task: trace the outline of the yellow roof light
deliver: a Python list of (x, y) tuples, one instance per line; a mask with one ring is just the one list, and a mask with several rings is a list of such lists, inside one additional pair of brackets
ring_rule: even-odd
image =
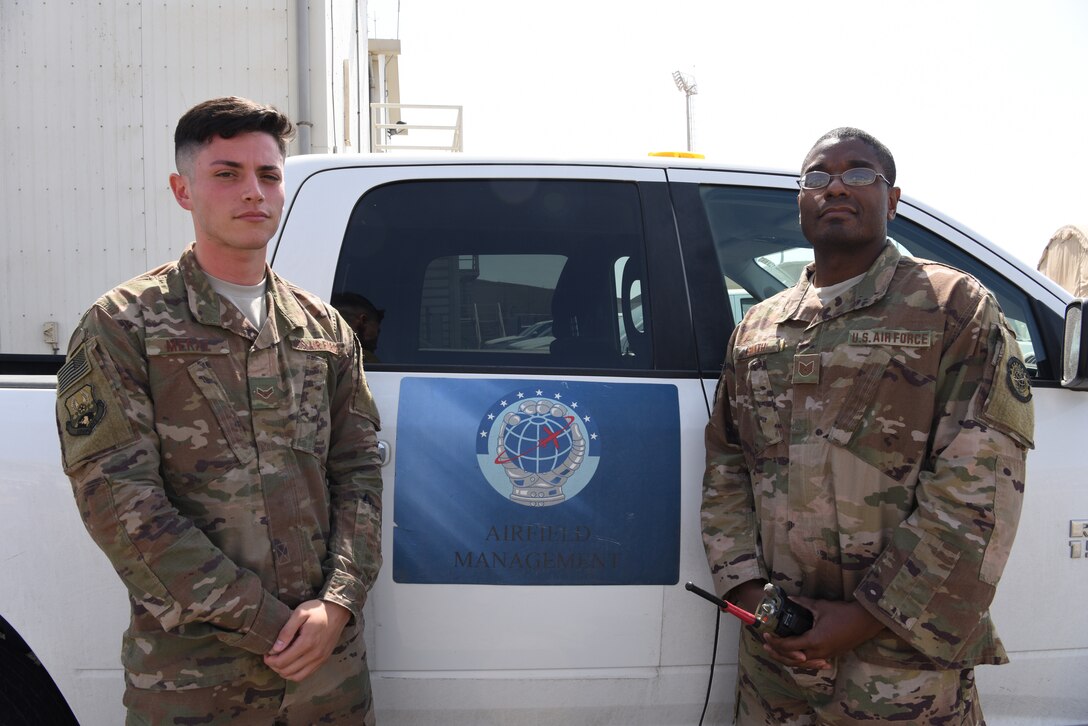
[(695, 159), (704, 159), (706, 156), (700, 153), (680, 151), (666, 151), (662, 152), (650, 152), (648, 156), (665, 157), (688, 158)]

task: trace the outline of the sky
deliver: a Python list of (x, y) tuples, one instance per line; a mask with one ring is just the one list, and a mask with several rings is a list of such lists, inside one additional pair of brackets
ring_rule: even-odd
[(476, 155), (565, 159), (644, 158), (650, 151), (682, 151), (687, 149), (687, 98), (672, 79), (674, 70), (693, 78), (693, 147), (711, 162), (795, 171), (819, 135), (838, 126), (856, 126), (872, 133), (894, 152), (902, 193), (937, 210), (1035, 267), (1048, 240), (1064, 224), (1088, 224), (1084, 179), (1088, 155), (1088, 2), (1069, 0), (912, 1), (842, 0), (838, 2), (687, 0), (367, 0), (369, 38), (398, 38), (401, 103), (463, 105), (464, 153)]

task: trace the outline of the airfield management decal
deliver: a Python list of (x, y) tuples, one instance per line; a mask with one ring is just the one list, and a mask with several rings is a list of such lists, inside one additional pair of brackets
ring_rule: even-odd
[(523, 506), (538, 507), (558, 505), (577, 495), (593, 477), (600, 454), (601, 439), (592, 416), (577, 400), (564, 403), (561, 391), (544, 397), (544, 389), (538, 388), (528, 394), (520, 389), (494, 403), (481, 421), (477, 444), (478, 463), (484, 476), (498, 493)]
[(674, 584), (678, 576), (679, 538), (679, 414), (675, 385), (490, 379), (405, 378), (401, 383), (397, 427), (393, 575), (396, 582), (483, 584)]

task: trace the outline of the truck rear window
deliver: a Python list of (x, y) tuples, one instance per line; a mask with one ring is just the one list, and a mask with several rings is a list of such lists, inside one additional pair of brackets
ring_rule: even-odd
[(625, 182), (574, 180), (468, 180), (406, 181), (373, 188), (360, 199), (349, 222), (336, 273), (333, 294), (352, 293), (363, 296), (384, 312), (374, 358), (382, 365), (490, 366), (527, 368), (651, 369), (648, 302), (644, 295), (645, 261), (641, 206), (637, 185)]

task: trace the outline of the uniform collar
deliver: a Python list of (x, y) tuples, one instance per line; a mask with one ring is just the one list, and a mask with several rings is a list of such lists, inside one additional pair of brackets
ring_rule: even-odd
[[(224, 328), (248, 338), (255, 338), (255, 332), (241, 314), (215, 292), (206, 274), (200, 267), (192, 244), (182, 253), (178, 264), (187, 291), (189, 307), (195, 320), (203, 324)], [(278, 343), (282, 337), (291, 331), (306, 326), (305, 313), (285, 281), (273, 272), (266, 264), (267, 291), (266, 300), (270, 297), (272, 302), (265, 327), (257, 337), (259, 347), (264, 347), (261, 343), (266, 341), (269, 345)]]
[(811, 291), (812, 281), (815, 270), (815, 263), (810, 263), (804, 270), (800, 280), (786, 295), (782, 303), (780, 323), (797, 320), (816, 324), (874, 304), (886, 295), (898, 264), (902, 256), (890, 238), (873, 264), (858, 283), (825, 307)]

